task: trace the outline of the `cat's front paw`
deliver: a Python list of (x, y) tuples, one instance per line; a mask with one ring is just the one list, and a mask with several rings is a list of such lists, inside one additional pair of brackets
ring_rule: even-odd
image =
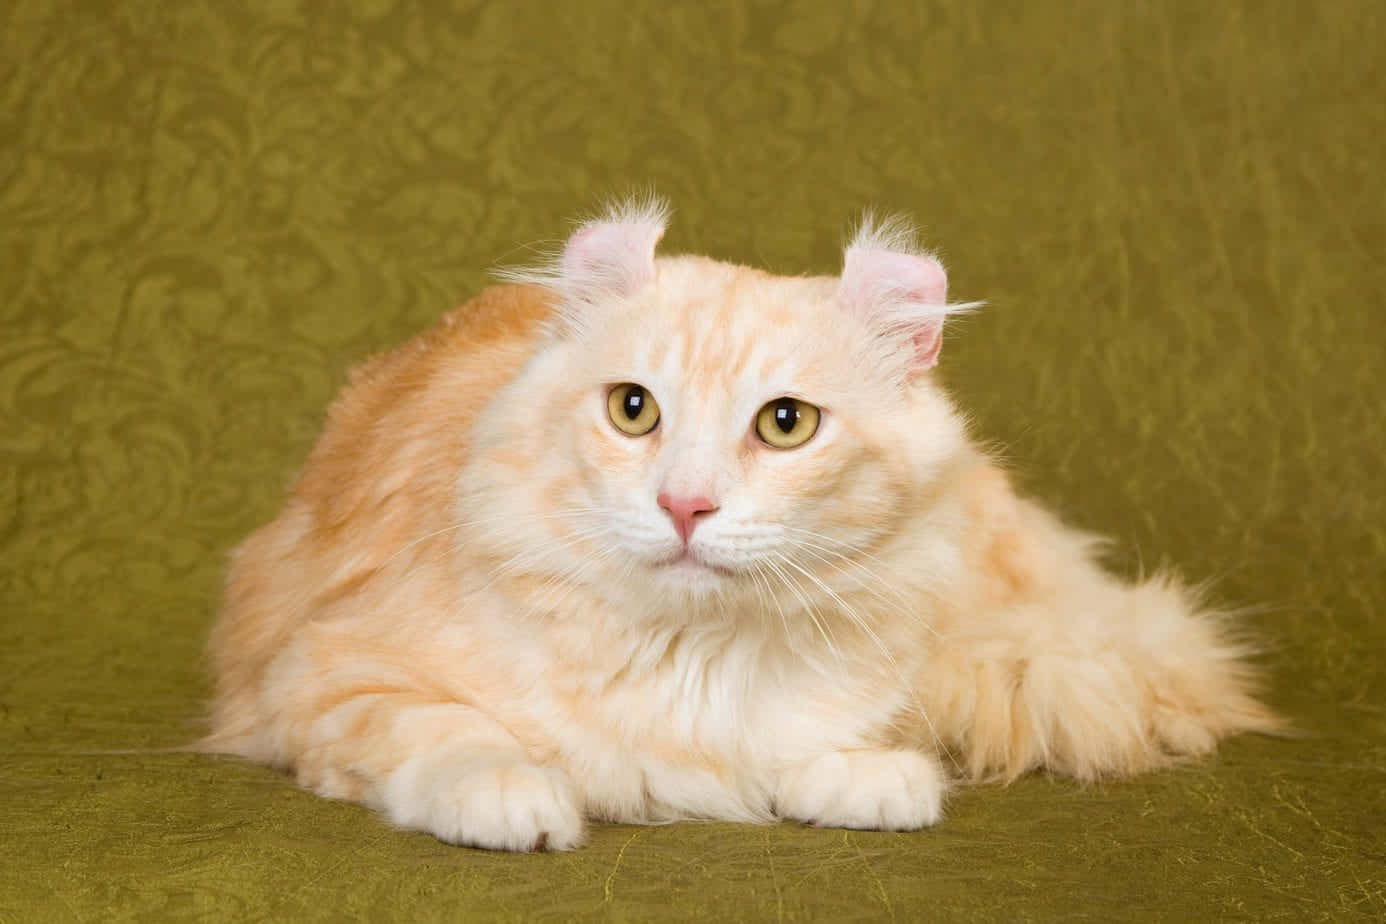
[(943, 771), (934, 759), (914, 750), (856, 750), (830, 753), (792, 767), (780, 776), (774, 798), (778, 816), (828, 827), (880, 830), (915, 830), (935, 824), (940, 819), (946, 786)]
[(584, 831), (583, 817), (569, 778), (561, 770), (520, 763), (508, 763), (474, 768), (445, 779), (435, 788), (414, 794), (411, 805), (392, 805), (390, 814), (397, 823), (430, 832), (444, 842), (466, 846), (509, 851), (568, 850), (581, 844)]

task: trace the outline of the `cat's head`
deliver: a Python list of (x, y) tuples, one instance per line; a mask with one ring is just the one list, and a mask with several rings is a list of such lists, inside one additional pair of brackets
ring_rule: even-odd
[(487, 519), (486, 538), (510, 571), (552, 580), (553, 587), (575, 584), (656, 612), (669, 602), (804, 599), (889, 577), (878, 573), (884, 549), (913, 526), (932, 478), (965, 445), (961, 421), (928, 372), (938, 361), (947, 306), (945, 271), (935, 259), (916, 250), (901, 225), (866, 222), (846, 250), (841, 278), (780, 276), (698, 257), (657, 257), (666, 217), (661, 207), (627, 207), (577, 229), (551, 268), (519, 278), (551, 289), (557, 307), (550, 334), (524, 373), (495, 400), (477, 429), (477, 462), (463, 480), (468, 513)]

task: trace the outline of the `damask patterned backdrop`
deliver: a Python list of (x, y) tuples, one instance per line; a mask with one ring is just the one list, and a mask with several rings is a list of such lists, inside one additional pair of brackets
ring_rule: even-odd
[[(127, 2), (12, 0), (0, 7), (0, 920), (697, 918), (870, 919), (1380, 919), (1386, 915), (1386, 405), (1382, 138), (1386, 136), (1386, 6), (1376, 2), (746, 2), (728, 3), (286, 0)], [(526, 258), (604, 196), (652, 184), (678, 210), (667, 245), (793, 272), (834, 270), (844, 229), (864, 205), (911, 212), (949, 261), (957, 295), (990, 304), (954, 331), (943, 368), (984, 435), (1006, 451), (1027, 489), (1119, 542), (1124, 570), (1171, 561), (1226, 603), (1252, 605), (1248, 621), (1272, 640), (1273, 699), (1309, 733), (1299, 740), (1239, 739), (1198, 767), (1090, 789), (1041, 779), (959, 793), (942, 828), (913, 835), (711, 825), (597, 828), (587, 850), (556, 856), (489, 856), (387, 828), (363, 809), (312, 798), (269, 770), (160, 750), (193, 738), (207, 689), (201, 655), (228, 547), (272, 514), (347, 367), (368, 353), (401, 340), (485, 285), (490, 268)]]

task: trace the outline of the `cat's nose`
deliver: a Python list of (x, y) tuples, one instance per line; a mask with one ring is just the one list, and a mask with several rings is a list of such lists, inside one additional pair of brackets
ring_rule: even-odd
[(658, 505), (670, 515), (681, 539), (686, 545), (698, 523), (700, 516), (715, 512), (718, 508), (713, 502), (704, 496), (682, 497), (672, 496), (666, 492), (661, 492), (657, 497)]

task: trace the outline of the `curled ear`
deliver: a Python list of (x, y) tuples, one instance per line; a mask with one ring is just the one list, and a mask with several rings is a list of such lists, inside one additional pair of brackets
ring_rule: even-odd
[(936, 258), (916, 248), (910, 225), (896, 218), (879, 224), (868, 215), (845, 250), (843, 267), (836, 298), (844, 309), (866, 321), (880, 337), (894, 341), (901, 350), (908, 349), (908, 372), (921, 372), (937, 365), (942, 343), (944, 316), (975, 306), (947, 304), (947, 277), (943, 266)]
[(662, 200), (651, 197), (630, 200), (612, 205), (601, 216), (581, 223), (569, 238), (558, 257), (547, 265), (534, 269), (508, 270), (498, 274), (503, 280), (543, 286), (560, 296), (559, 319), (568, 329), (581, 329), (590, 310), (606, 301), (632, 296), (653, 283), (655, 274), (655, 250), (667, 226), (668, 208)]

